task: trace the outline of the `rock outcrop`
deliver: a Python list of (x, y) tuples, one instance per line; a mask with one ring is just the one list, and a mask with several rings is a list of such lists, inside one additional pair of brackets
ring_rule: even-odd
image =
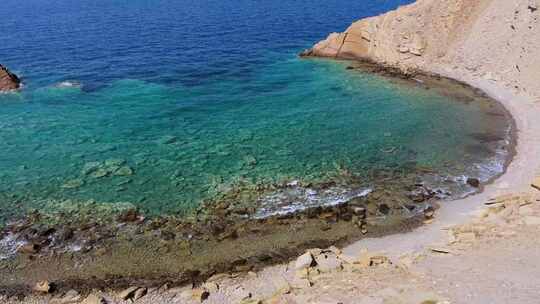
[(537, 10), (539, 0), (475, 0), (420, 0), (379, 16), (367, 18), (355, 22), (343, 33), (333, 33), (309, 50), (304, 51), (301, 55), (345, 59), (360, 59), (400, 69), (404, 72), (418, 70), (448, 75), (460, 75), (464, 73), (491, 81), (502, 83), (506, 87), (520, 94), (526, 94), (540, 100), (540, 87), (535, 81), (540, 78), (540, 32), (539, 28), (540, 10)]
[(450, 46), (465, 28), (470, 27), (470, 23), (482, 8), (485, 1), (443, 0), (436, 1), (428, 0), (419, 0), (413, 4), (401, 7), (380, 16), (363, 19), (353, 23), (344, 33), (332, 33), (327, 39), (316, 44), (308, 54), (315, 56), (349, 59), (364, 59), (392, 66), (398, 66), (404, 69), (421, 67), (425, 61), (435, 58), (445, 56)]
[(20, 80), (16, 75), (12, 73), (5, 67), (1, 65), (0, 66), (0, 92), (3, 91), (17, 90), (20, 86)]

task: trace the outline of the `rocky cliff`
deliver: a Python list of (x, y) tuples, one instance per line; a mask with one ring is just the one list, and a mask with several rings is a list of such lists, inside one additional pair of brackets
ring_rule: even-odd
[(443, 74), (459, 74), (461, 70), (476, 77), (482, 77), (491, 81), (500, 81), (505, 86), (515, 91), (540, 99), (540, 37), (538, 0), (420, 0), (416, 2), (379, 16), (363, 19), (354, 23), (342, 33), (333, 33), (302, 55), (345, 59), (363, 59), (398, 68), (405, 72), (416, 69)]
[(6, 91), (15, 90), (19, 88), (20, 86), (20, 80), (15, 74), (11, 73), (8, 69), (1, 65), (0, 66), (0, 91)]

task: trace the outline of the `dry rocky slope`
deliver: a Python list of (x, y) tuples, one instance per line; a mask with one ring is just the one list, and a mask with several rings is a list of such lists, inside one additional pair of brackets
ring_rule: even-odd
[(12, 73), (5, 67), (1, 65), (0, 66), (0, 92), (5, 91), (9, 91), (18, 89), (20, 86), (20, 80), (16, 75)]
[(326, 40), (317, 43), (311, 50), (306, 51), (304, 55), (345, 59), (363, 59), (398, 68), (405, 72), (419, 70), (448, 75), (459, 74), (459, 69), (490, 81), (503, 82), (505, 87), (510, 88), (516, 93), (523, 93), (537, 100), (540, 100), (540, 86), (537, 81), (540, 77), (540, 28), (539, 21), (540, 13), (538, 0), (420, 0), (410, 5), (404, 6), (380, 16), (363, 19), (354, 23), (344, 33), (331, 33)]

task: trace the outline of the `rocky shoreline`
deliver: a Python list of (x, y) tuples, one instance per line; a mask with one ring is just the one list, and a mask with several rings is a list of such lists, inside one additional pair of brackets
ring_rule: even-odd
[[(242, 193), (233, 193), (219, 201), (202, 206), (190, 216), (180, 218), (173, 216), (147, 218), (135, 208), (121, 210), (105, 215), (95, 203), (83, 209), (89, 213), (43, 214), (36, 211), (25, 218), (7, 225), (1, 235), (20, 242), (15, 257), (0, 261), (0, 267), (6, 275), (1, 278), (1, 293), (10, 295), (31, 293), (32, 282), (37, 277), (44, 277), (60, 291), (72, 289), (87, 290), (94, 288), (115, 286), (119, 288), (135, 284), (153, 286), (166, 283), (176, 285), (189, 282), (199, 282), (216, 273), (254, 271), (268, 265), (285, 262), (306, 249), (314, 247), (326, 247), (336, 244), (343, 245), (366, 236), (374, 237), (397, 232), (409, 231), (433, 216), (434, 209), (429, 202), (437, 193), (420, 185), (412, 185), (409, 195), (409, 216), (390, 215), (403, 207), (383, 202), (391, 202), (389, 189), (376, 189), (367, 196), (357, 197), (335, 206), (317, 207), (286, 214), (280, 214), (262, 218), (254, 218), (255, 210), (252, 206), (232, 203), (238, 201)], [(318, 185), (319, 190), (333, 185)], [(58, 266), (51, 270), (51, 264)], [(106, 270), (101, 268), (110, 265)]]
[[(253, 200), (267, 192), (298, 187), (309, 187), (321, 192), (336, 186), (335, 182), (312, 185), (303, 185), (297, 182), (260, 188), (250, 194), (238, 189), (206, 203), (190, 215), (182, 217), (173, 216), (147, 217), (141, 211), (129, 206), (111, 210), (93, 201), (76, 208), (85, 212), (62, 212), (51, 214), (35, 212), (20, 220), (7, 225), (0, 234), (3, 239), (7, 237), (18, 244), (15, 258), (0, 260), (0, 267), (6, 274), (0, 281), (1, 293), (9, 296), (30, 294), (37, 278), (44, 279), (57, 294), (71, 290), (89, 291), (95, 288), (123, 288), (135, 285), (149, 288), (165, 284), (176, 286), (189, 283), (196, 284), (218, 273), (243, 273), (260, 270), (267, 266), (287, 262), (309, 248), (326, 248), (333, 245), (343, 246), (367, 237), (379, 237), (390, 234), (406, 232), (431, 221), (438, 206), (435, 202), (450, 195), (439, 189), (431, 189), (417, 179), (418, 174), (413, 174), (407, 183), (399, 176), (397, 185), (376, 188), (369, 193), (332, 206), (322, 206), (259, 218)], [(460, 99), (470, 101), (479, 96), (485, 97), (480, 91), (471, 89), (467, 86), (442, 77), (422, 73), (408, 74), (373, 63), (352, 61), (349, 68), (382, 75), (396, 81), (405, 81), (407, 85), (422, 86), (428, 89), (442, 89)], [(482, 187), (477, 179), (471, 177), (467, 182), (475, 188)], [(382, 179), (393, 180), (392, 173), (380, 172)], [(362, 185), (361, 181), (355, 181), (346, 176), (348, 184)], [(456, 90), (456, 86), (464, 90)]]

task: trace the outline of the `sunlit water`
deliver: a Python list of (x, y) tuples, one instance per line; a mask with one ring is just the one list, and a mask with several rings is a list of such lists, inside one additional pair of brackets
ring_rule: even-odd
[(62, 0), (52, 2), (3, 0), (1, 26), (7, 30), (0, 31), (0, 60), (23, 77), (25, 86), (21, 93), (0, 95), (0, 218), (8, 218), (42, 205), (44, 199), (93, 200), (106, 203), (129, 202), (152, 214), (184, 212), (242, 182), (254, 184), (322, 182), (332, 180), (344, 171), (363, 177), (363, 187), (343, 185), (326, 193), (294, 186), (291, 193), (268, 193), (258, 201), (264, 206), (259, 213), (284, 212), (318, 204), (336, 203), (367, 192), (380, 181), (369, 179), (369, 172), (376, 170), (411, 170), (427, 167), (434, 172), (433, 186), (449, 187), (449, 181), (463, 193), (470, 190), (465, 184), (465, 176), (479, 177), (483, 182), (502, 172), (506, 155), (508, 120), (492, 113), (500, 111), (489, 101), (463, 102), (430, 90), (397, 84), (381, 77), (345, 69), (346, 63), (321, 60), (301, 60), (295, 54), (332, 31), (343, 29), (354, 19), (378, 13), (411, 1), (312, 1), (308, 2), (244, 1), (109, 1), (77, 2)]

